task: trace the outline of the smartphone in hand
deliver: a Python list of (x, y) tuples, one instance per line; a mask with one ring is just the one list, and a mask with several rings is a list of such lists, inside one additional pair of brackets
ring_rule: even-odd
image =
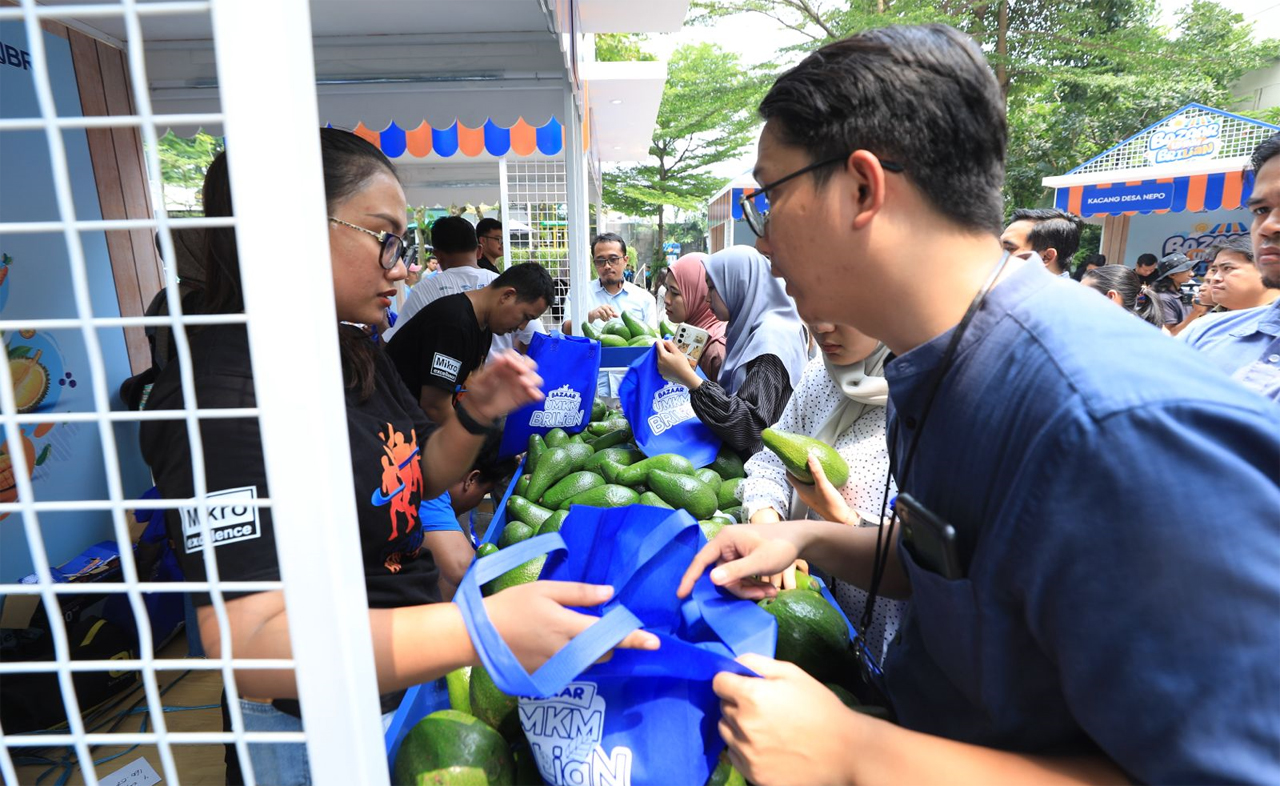
[(677, 327), (673, 340), (679, 350), (689, 358), (691, 362), (696, 365), (700, 359), (710, 339), (710, 335), (707, 331), (687, 323), (683, 323)]

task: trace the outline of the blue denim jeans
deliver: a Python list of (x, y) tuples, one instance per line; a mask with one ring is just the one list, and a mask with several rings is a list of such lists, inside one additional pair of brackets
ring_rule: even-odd
[[(248, 746), (256, 783), (262, 786), (308, 786), (312, 784), (306, 743), (252, 743)], [(280, 711), (270, 704), (240, 699), (240, 705), (246, 731), (261, 731), (270, 732), (303, 730), (301, 719)], [(384, 734), (394, 716), (393, 711), (382, 716), (382, 725)]]

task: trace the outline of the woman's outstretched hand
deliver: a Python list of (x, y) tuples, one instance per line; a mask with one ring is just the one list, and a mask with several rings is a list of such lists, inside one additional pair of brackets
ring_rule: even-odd
[(701, 384), (702, 380), (697, 375), (688, 357), (680, 351), (674, 342), (670, 340), (663, 340), (654, 343), (657, 350), (657, 363), (660, 374), (669, 381), (681, 384), (693, 391)]
[(825, 520), (838, 523), (845, 523), (853, 512), (838, 489), (830, 482), (817, 458), (811, 454), (808, 458), (808, 468), (814, 479), (814, 484), (804, 484), (788, 473), (787, 478), (794, 491), (807, 506)]

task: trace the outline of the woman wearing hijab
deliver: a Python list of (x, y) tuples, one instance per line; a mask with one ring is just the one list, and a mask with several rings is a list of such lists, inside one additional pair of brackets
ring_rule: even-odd
[(675, 324), (686, 323), (707, 331), (711, 335), (697, 365), (711, 382), (718, 380), (725, 356), (725, 339), (726, 323), (714, 314), (709, 302), (704, 261), (708, 255), (700, 253), (691, 253), (680, 258), (670, 267), (666, 282), (664, 302), (668, 319)]
[(771, 275), (768, 260), (752, 247), (736, 246), (713, 254), (704, 261), (709, 306), (716, 317), (727, 322), (725, 337), (725, 357), (716, 383), (701, 379), (672, 341), (657, 342), (658, 368), (666, 379), (686, 386), (690, 391), (690, 403), (696, 415), (730, 448), (746, 459), (761, 449), (761, 432), (779, 418), (808, 361), (806, 332), (793, 303), (778, 280)]
[[(799, 384), (774, 428), (813, 437), (835, 448), (850, 467), (849, 481), (839, 489), (830, 484), (817, 461), (809, 462), (816, 483), (804, 485), (788, 474), (780, 459), (770, 451), (761, 451), (748, 461), (740, 493), (752, 524), (811, 518), (857, 525), (880, 520), (874, 513), (883, 503), (884, 488), (887, 478), (893, 495), (897, 492), (889, 473), (885, 409), (889, 388), (882, 371), (890, 352), (884, 345), (848, 326), (814, 323), (809, 326), (822, 353), (809, 363)], [(869, 629), (862, 632), (872, 653), (881, 659), (907, 603), (878, 597)], [(856, 622), (863, 614), (868, 594), (856, 587), (833, 579), (833, 593), (848, 617)], [(794, 570), (783, 576), (783, 587), (794, 587)]]

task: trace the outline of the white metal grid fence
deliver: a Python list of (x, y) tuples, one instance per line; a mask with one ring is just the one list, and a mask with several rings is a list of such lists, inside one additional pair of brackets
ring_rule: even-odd
[(1181, 135), (1174, 144), (1183, 148), (1190, 146), (1203, 147), (1208, 152), (1197, 154), (1196, 158), (1229, 159), (1248, 157), (1257, 145), (1274, 133), (1271, 128), (1245, 121), (1230, 115), (1193, 106), (1177, 115), (1172, 124), (1163, 121), (1145, 130), (1131, 139), (1073, 170), (1068, 174), (1076, 175), (1146, 168), (1166, 163), (1157, 158), (1157, 152), (1169, 146), (1167, 142)]
[[(0, 727), (0, 767), (5, 783), (20, 783), (12, 752), (69, 745), (85, 784), (99, 783), (92, 748), (104, 745), (154, 745), (165, 784), (182, 783), (173, 752), (176, 745), (234, 743), (247, 784), (255, 783), (247, 743), (307, 742), (314, 782), (326, 784), (387, 783), (387, 771), (380, 732), (366, 602), (355, 521), (332, 293), (325, 276), (301, 277), (290, 284), (295, 297), (313, 307), (287, 314), (270, 302), (278, 277), (278, 226), (300, 228), (291, 251), (300, 258), (327, 259), (309, 7), (305, 0), (226, 0), (38, 6), (34, 0), (21, 0), (19, 7), (0, 7), (0, 21), (20, 20), (25, 28), (40, 115), (0, 121), (0, 132), (43, 130), (48, 146), (58, 213), (56, 220), (5, 222), (0, 215), (0, 234), (59, 233), (66, 245), (76, 318), (0, 320), (0, 331), (78, 330), (89, 359), (92, 412), (18, 414), (9, 363), (0, 363), (0, 418), (8, 445), (21, 446), (23, 427), (51, 421), (96, 423), (107, 479), (108, 499), (36, 500), (28, 458), (20, 446), (10, 450), (18, 501), (0, 504), (0, 512), (18, 513), (35, 570), (36, 584), (0, 584), (0, 598), (37, 594), (45, 610), (60, 609), (60, 598), (78, 594), (125, 594), (137, 628), (138, 658), (130, 660), (72, 660), (66, 627), (59, 613), (47, 613), (56, 660), (0, 663), (0, 676), (56, 672), (68, 721), (66, 734), (10, 734)], [(207, 582), (176, 584), (140, 582), (126, 511), (195, 507), (203, 542), (212, 543), (200, 419), (258, 416), (273, 497), (246, 503), (273, 510), (283, 582), (222, 582), (212, 547), (203, 550)], [(235, 670), (295, 668), (307, 733), (246, 732), (237, 701), (229, 701), (232, 731), (173, 732), (167, 726), (157, 672), (174, 669), (219, 670), (229, 697), (237, 696)], [(102, 17), (122, 17), (127, 31), (129, 70), (136, 114), (105, 117), (59, 117), (51, 88), (41, 22), (87, 20)], [(150, 219), (87, 220), (76, 217), (63, 130), (117, 127), (140, 128), (152, 183)], [(224, 114), (153, 115), (145, 65), (144, 18), (204, 13), (212, 16)], [(228, 163), (239, 219), (168, 219), (158, 187), (157, 128), (181, 125), (211, 125), (221, 120), (237, 145)], [(95, 317), (81, 233), (129, 229), (155, 230), (164, 259), (169, 311), (168, 317)], [(100, 330), (151, 325), (170, 327), (181, 372), (184, 410), (157, 412), (112, 411)], [(178, 295), (173, 229), (236, 226), (247, 314), (184, 317)], [(184, 420), (190, 445), (195, 496), (187, 500), (138, 500), (125, 497), (113, 423), (157, 419)], [(196, 400), (186, 325), (247, 324), (252, 349), (258, 409), (202, 411), (190, 404)], [(53, 581), (40, 514), (63, 511), (98, 512), (110, 518), (120, 555), (123, 583), (85, 586)], [(220, 658), (157, 659), (144, 593), (209, 592), (223, 648)], [(293, 659), (242, 659), (233, 654), (224, 592), (282, 589), (289, 611)], [(95, 733), (87, 729), (72, 679), (79, 672), (140, 671), (151, 732)], [(283, 149), (251, 130), (262, 123), (296, 142)], [(285, 200), (260, 180), (265, 172), (289, 189)], [(317, 336), (316, 347), (298, 348), (294, 335)]]
[[(512, 233), (509, 257), (537, 262), (546, 267), (552, 278), (567, 284), (569, 280), (569, 259), (567, 217), (567, 193), (565, 164), (563, 160), (511, 160), (506, 164), (508, 209), (513, 217), (529, 226), (530, 232)], [(565, 318), (563, 299), (549, 310), (551, 316), (543, 318), (545, 323), (558, 328)]]

